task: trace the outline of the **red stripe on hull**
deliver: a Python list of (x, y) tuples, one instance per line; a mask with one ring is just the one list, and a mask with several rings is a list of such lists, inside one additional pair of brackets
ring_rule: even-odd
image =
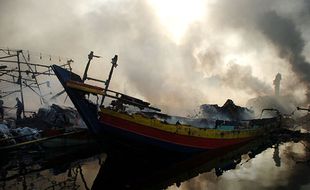
[(102, 114), (100, 118), (100, 122), (106, 125), (134, 133), (140, 135), (169, 143), (190, 147), (204, 149), (213, 149), (225, 147), (234, 145), (245, 142), (250, 140), (252, 138), (229, 139), (219, 139), (205, 138), (190, 136), (176, 134), (164, 131), (154, 128), (142, 125), (132, 122), (115, 117), (108, 115), (104, 115)]

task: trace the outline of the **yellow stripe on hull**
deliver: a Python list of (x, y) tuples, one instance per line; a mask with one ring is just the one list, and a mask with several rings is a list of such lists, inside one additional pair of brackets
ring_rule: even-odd
[(156, 119), (148, 118), (140, 114), (136, 114), (130, 115), (123, 113), (116, 112), (108, 109), (102, 108), (100, 112), (104, 115), (106, 114), (120, 119), (129, 121), (137, 124), (154, 128), (164, 131), (181, 135), (185, 135), (190, 136), (206, 138), (223, 139), (228, 139), (249, 138), (254, 137), (262, 134), (266, 128), (273, 127), (272, 124), (267, 125), (259, 129), (245, 129), (228, 131), (216, 129), (200, 128), (194, 127), (187, 125), (181, 125), (167, 124), (160, 121)]

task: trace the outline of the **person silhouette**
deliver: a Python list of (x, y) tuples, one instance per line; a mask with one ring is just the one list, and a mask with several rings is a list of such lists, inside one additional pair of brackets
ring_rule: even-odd
[(20, 98), (16, 98), (17, 103), (15, 107), (17, 108), (16, 113), (16, 118), (17, 120), (21, 120), (21, 114), (24, 110), (24, 106), (23, 103), (18, 99)]

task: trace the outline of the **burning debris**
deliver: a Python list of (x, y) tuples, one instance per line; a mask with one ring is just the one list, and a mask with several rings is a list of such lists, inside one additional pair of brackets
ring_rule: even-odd
[(220, 107), (216, 104), (204, 104), (200, 106), (200, 111), (197, 115), (190, 117), (170, 116), (165, 114), (153, 112), (142, 112), (143, 115), (161, 120), (162, 122), (172, 124), (178, 124), (194, 126), (200, 128), (220, 128), (224, 121), (227, 125), (230, 121), (233, 126), (241, 120), (247, 120), (254, 119), (254, 112), (248, 108), (242, 107), (235, 105), (232, 100), (228, 99), (223, 106)]
[(261, 96), (248, 100), (247, 104), (246, 105), (248, 108), (253, 109), (256, 115), (260, 114), (262, 110), (263, 109), (267, 108), (271, 108), (279, 110), (282, 114), (291, 114), (295, 109), (296, 111), (296, 105), (298, 105), (298, 102), (296, 102), (295, 98), (291, 96), (287, 95), (288, 96)]
[(253, 119), (254, 117), (254, 112), (247, 108), (238, 106), (234, 104), (234, 102), (230, 99), (228, 99), (222, 107), (221, 105), (221, 107), (216, 104), (204, 104), (200, 106), (201, 113), (201, 117), (211, 119), (231, 120), (235, 121), (240, 120), (244, 120)]

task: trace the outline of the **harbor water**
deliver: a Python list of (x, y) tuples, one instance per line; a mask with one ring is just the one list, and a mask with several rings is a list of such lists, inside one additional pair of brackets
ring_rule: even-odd
[(103, 142), (94, 142), (83, 145), (53, 148), (46, 148), (38, 146), (19, 149), (2, 156), (1, 161), (1, 174), (0, 189), (103, 189), (167, 189), (171, 190), (204, 189), (310, 189), (310, 164), (309, 139), (287, 137), (278, 139), (262, 137), (256, 141), (237, 147), (225, 150), (219, 150), (193, 155), (177, 155), (164, 152), (142, 152), (127, 145), (115, 145), (107, 147)]

